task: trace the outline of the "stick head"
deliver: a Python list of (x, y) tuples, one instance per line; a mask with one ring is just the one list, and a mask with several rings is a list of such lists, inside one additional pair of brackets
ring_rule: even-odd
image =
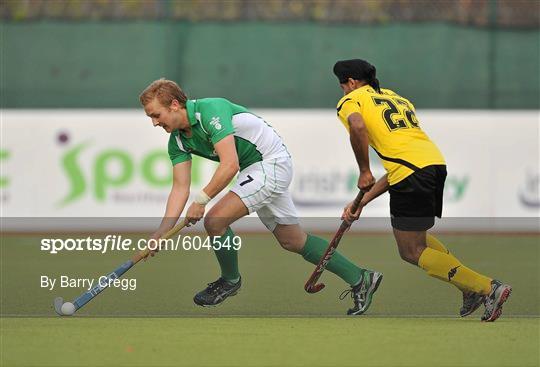
[(57, 314), (61, 316), (63, 316), (62, 310), (61, 309), (64, 302), (62, 297), (58, 297), (54, 299), (54, 309)]
[(307, 284), (305, 287), (306, 292), (311, 293), (316, 293), (324, 289), (325, 285), (324, 283), (320, 283), (312, 285)]

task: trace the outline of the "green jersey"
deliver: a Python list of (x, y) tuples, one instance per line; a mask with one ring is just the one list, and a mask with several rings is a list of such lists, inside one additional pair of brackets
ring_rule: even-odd
[(197, 100), (187, 100), (186, 105), (187, 114), (191, 127), (192, 136), (188, 137), (177, 129), (170, 134), (168, 149), (169, 155), (173, 165), (189, 160), (193, 154), (215, 161), (220, 160), (213, 146), (227, 136), (233, 134), (241, 170), (259, 161), (270, 159), (290, 156), (280, 137), (271, 126), (259, 117), (251, 113), (245, 108), (222, 98), (206, 98)]

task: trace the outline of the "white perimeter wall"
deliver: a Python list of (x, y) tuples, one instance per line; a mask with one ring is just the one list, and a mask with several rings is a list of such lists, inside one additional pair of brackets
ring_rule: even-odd
[[(1, 110), (0, 179), (3, 229), (14, 227), (12, 217), (158, 217), (162, 215), (170, 184), (170, 165), (166, 153), (168, 135), (161, 128), (154, 128), (141, 110)], [(505, 230), (537, 230), (540, 211), (539, 184), (539, 111), (487, 111), (426, 110), (417, 112), (422, 127), (441, 149), (447, 161), (449, 174), (445, 194), (444, 217), (502, 218), (507, 217), (524, 218), (525, 227), (513, 224), (520, 220), (507, 221)], [(254, 110), (280, 133), (293, 156), (295, 171), (291, 192), (302, 217), (337, 217), (345, 203), (354, 197), (357, 169), (345, 129), (339, 123), (333, 110)], [(197, 193), (209, 180), (216, 165), (212, 162), (196, 159), (194, 165), (192, 193)], [(369, 217), (389, 217), (387, 193), (365, 208), (363, 215)], [(384, 172), (377, 156), (372, 154), (372, 169), (379, 178)]]

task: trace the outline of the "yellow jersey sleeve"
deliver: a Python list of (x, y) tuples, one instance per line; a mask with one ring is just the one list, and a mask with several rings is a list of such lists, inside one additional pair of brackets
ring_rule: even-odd
[(339, 102), (337, 106), (337, 113), (339, 119), (349, 132), (350, 128), (348, 117), (352, 114), (356, 112), (362, 114), (360, 103), (350, 98), (343, 98)]

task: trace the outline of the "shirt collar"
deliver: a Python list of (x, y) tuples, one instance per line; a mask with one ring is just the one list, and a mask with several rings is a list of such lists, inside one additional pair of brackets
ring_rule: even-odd
[(186, 103), (187, 116), (191, 126), (193, 126), (198, 123), (198, 121), (195, 114), (196, 106), (196, 100), (187, 100)]

